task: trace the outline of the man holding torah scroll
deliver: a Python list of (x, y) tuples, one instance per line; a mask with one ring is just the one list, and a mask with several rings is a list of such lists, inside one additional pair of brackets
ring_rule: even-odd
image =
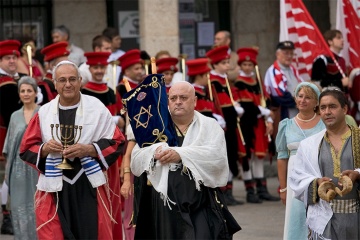
[(134, 175), (138, 177), (135, 183), (135, 208), (134, 219), (136, 226), (135, 239), (202, 239), (231, 238), (232, 234), (241, 228), (228, 211), (224, 203), (222, 193), (217, 188), (226, 185), (228, 173), (228, 167), (225, 140), (223, 131), (215, 119), (206, 117), (195, 111), (196, 98), (193, 86), (187, 82), (176, 82), (169, 91), (168, 106), (164, 83), (161, 75), (149, 75), (139, 86), (128, 93), (125, 97), (126, 104), (137, 144), (132, 152), (131, 169)]

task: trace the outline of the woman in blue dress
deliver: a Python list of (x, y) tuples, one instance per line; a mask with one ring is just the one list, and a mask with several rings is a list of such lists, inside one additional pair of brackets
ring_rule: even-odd
[(299, 112), (294, 118), (290, 119), (286, 118), (279, 123), (279, 129), (276, 138), (276, 147), (278, 154), (277, 158), (278, 172), (278, 176), (280, 184), (280, 196), (282, 201), (286, 206), (284, 232), (283, 240), (294, 239), (308, 239), (308, 229), (306, 223), (306, 210), (304, 204), (300, 201), (294, 198), (293, 191), (289, 188), (287, 188), (288, 177), (294, 166), (294, 157), (298, 148), (300, 141), (312, 135), (321, 131), (325, 127), (318, 113), (318, 99), (320, 94), (320, 90), (316, 85), (309, 82), (302, 82), (297, 87), (295, 91), (295, 101)]
[(3, 154), (6, 159), (5, 180), (9, 186), (9, 190), (11, 211), (11, 215), (15, 239), (30, 239), (28, 240), (37, 239), (36, 231), (34, 207), (34, 197), (38, 175), (37, 171), (20, 159), (19, 154), (21, 140), (28, 124), (31, 119), (40, 107), (34, 102), (37, 94), (37, 85), (35, 79), (27, 76), (21, 78), (18, 83), (18, 90), (21, 102), (23, 103), (23, 107), (12, 114), (9, 125), (3, 149)]

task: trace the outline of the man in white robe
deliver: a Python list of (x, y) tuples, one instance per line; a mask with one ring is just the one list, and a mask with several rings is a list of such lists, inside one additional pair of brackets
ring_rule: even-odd
[[(320, 114), (325, 125), (326, 129), (302, 141), (298, 149), (293, 170), (290, 175), (290, 186), (294, 191), (295, 197), (304, 202), (304, 206), (307, 210), (307, 224), (309, 228), (312, 239), (360, 239), (360, 213), (359, 215), (360, 204), (358, 191), (360, 176), (360, 129), (348, 126), (345, 120), (345, 116), (347, 111), (346, 96), (338, 89), (330, 89), (322, 92), (319, 98), (320, 106)], [(318, 189), (321, 183), (328, 181), (333, 183), (342, 190), (342, 186), (339, 181), (339, 177), (344, 175), (348, 176), (353, 183), (353, 188), (348, 194), (341, 196), (337, 194), (333, 200), (327, 201), (320, 198), (318, 193)]]

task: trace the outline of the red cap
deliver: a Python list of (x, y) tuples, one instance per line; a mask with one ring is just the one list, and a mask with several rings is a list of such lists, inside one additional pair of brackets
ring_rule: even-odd
[(207, 57), (210, 58), (212, 64), (215, 64), (225, 59), (226, 59), (230, 58), (229, 49), (229, 47), (227, 46), (218, 46), (220, 47), (216, 47), (208, 51), (206, 54)]
[(20, 52), (18, 50), (21, 44), (19, 41), (15, 40), (5, 40), (0, 42), (0, 57), (7, 55), (15, 55), (20, 56)]
[(179, 59), (170, 57), (171, 58), (162, 58), (157, 60), (156, 63), (157, 67), (157, 71), (158, 73), (162, 73), (166, 71), (172, 71), (177, 72), (178, 70), (176, 66), (177, 62), (178, 64), (178, 60)]
[(67, 49), (68, 43), (64, 41), (59, 42), (55, 43), (54, 43), (42, 49), (41, 52), (44, 56), (44, 61), (48, 62), (56, 58), (64, 56), (68, 56), (70, 53)]
[(188, 60), (186, 63), (188, 70), (187, 75), (190, 76), (195, 76), (201, 74), (207, 73), (211, 70), (208, 65), (209, 61), (207, 58), (198, 58), (200, 59)]
[(258, 54), (258, 50), (254, 48), (240, 48), (237, 50), (238, 58), (238, 64), (240, 64), (244, 61), (250, 61), (257, 65), (257, 61), (256, 58)]
[(84, 54), (84, 55), (87, 59), (86, 65), (87, 64), (91, 66), (100, 65), (104, 65), (104, 66), (108, 65), (108, 63), (107, 61), (111, 53), (109, 52), (88, 52)]
[(122, 68), (122, 72), (123, 71), (127, 68), (137, 63), (142, 63), (142, 60), (140, 56), (140, 50), (136, 49), (133, 49), (128, 51), (124, 54), (118, 59), (119, 63), (119, 64)]

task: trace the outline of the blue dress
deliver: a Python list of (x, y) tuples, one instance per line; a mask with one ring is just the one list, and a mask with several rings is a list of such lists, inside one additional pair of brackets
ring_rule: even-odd
[[(324, 124), (321, 119), (313, 128), (309, 129), (300, 129), (296, 122), (294, 118), (290, 119), (286, 118), (279, 123), (278, 132), (276, 138), (276, 147), (278, 155), (277, 159), (288, 159), (287, 179), (288, 178), (293, 168), (294, 164), (294, 157), (298, 148), (300, 141), (319, 132), (325, 128)], [(306, 210), (304, 204), (300, 201), (295, 198), (292, 190), (288, 186), (287, 190), (285, 219), (284, 232), (284, 240), (293, 239), (304, 240), (308, 239), (308, 229), (306, 223)]]

